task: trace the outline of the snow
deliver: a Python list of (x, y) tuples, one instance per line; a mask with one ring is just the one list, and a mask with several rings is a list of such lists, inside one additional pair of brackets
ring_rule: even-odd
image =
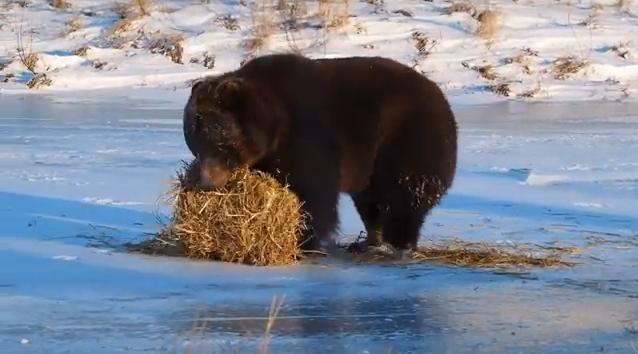
[[(617, 1), (491, 1), (490, 9), (499, 12), (498, 31), (492, 38), (485, 39), (474, 34), (480, 25), (476, 14), (486, 9), (486, 4), (475, 4), (475, 10), (448, 13), (452, 3), (440, 0), (426, 2), (396, 1), (351, 1), (348, 10), (349, 16), (342, 26), (323, 26), (339, 17), (322, 19), (317, 2), (303, 2), (297, 18), (297, 29), (285, 31), (289, 10), (278, 10), (274, 0), (259, 3), (271, 4), (263, 16), (259, 6), (245, 5), (241, 2), (168, 0), (150, 3), (146, 17), (132, 12), (118, 30), (121, 6), (110, 0), (71, 0), (67, 9), (55, 9), (45, 0), (27, 0), (25, 8), (17, 2), (3, 2), (0, 12), (0, 69), (0, 92), (4, 94), (68, 92), (106, 89), (106, 95), (113, 95), (111, 89), (128, 92), (138, 88), (159, 88), (165, 97), (184, 95), (192, 79), (236, 69), (243, 60), (257, 55), (296, 50), (310, 57), (387, 56), (413, 66), (439, 83), (454, 104), (479, 104), (506, 100), (541, 101), (635, 101), (638, 90), (638, 55), (635, 40), (638, 36), (638, 4), (629, 1), (627, 8), (620, 8)], [(17, 59), (17, 34), (22, 34), (23, 47), (41, 56), (34, 70), (53, 80), (51, 86), (29, 91), (24, 84), (33, 76)], [(181, 63), (174, 62), (157, 47), (157, 42), (177, 37), (182, 50)], [(568, 57), (585, 64), (581, 69), (557, 79), (555, 60)], [(263, 39), (263, 45), (250, 50), (245, 48), (245, 41), (253, 37), (261, 24), (271, 29)], [(497, 85), (509, 86), (509, 96), (492, 92)], [(344, 13), (340, 4), (328, 10), (335, 14)], [(491, 77), (478, 73), (479, 68), (490, 70)], [(88, 48), (84, 56), (75, 55), (79, 48)]]
[[(13, 1), (0, 3), (0, 315), (0, 348), (8, 353), (257, 352), (273, 296), (285, 295), (284, 305), (272, 330), (269, 353), (374, 353), (473, 352), (632, 353), (638, 345), (638, 276), (634, 270), (638, 260), (638, 146), (637, 59), (638, 4), (620, 10), (614, 1), (492, 1), (490, 6), (501, 13), (501, 32), (492, 42), (476, 37), (477, 21), (468, 13), (444, 13), (450, 2), (352, 2), (347, 25), (325, 31), (315, 17), (293, 34), (295, 43), (307, 56), (384, 55), (414, 66), (440, 84), (452, 102), (460, 127), (458, 175), (450, 192), (428, 218), (420, 241), (461, 240), (549, 248), (568, 245), (579, 250), (568, 258), (578, 264), (571, 268), (494, 271), (447, 267), (430, 264), (406, 266), (359, 265), (334, 257), (311, 264), (264, 268), (126, 253), (123, 245), (151, 237), (171, 210), (160, 202), (180, 161), (191, 157), (183, 141), (181, 114), (191, 79), (234, 69), (249, 53), (240, 45), (252, 32), (251, 8), (228, 1), (154, 1), (149, 15), (138, 17), (113, 41), (107, 35), (118, 19), (112, 0), (70, 0), (70, 9), (53, 9), (47, 1), (31, 0), (26, 8)], [(16, 32), (34, 30), (33, 49), (42, 55), (36, 71), (46, 72), (53, 85), (36, 89), (25, 88), (30, 75), (16, 59)], [(344, 195), (339, 206), (341, 223), (337, 238), (352, 240), (363, 228), (350, 199)], [(149, 51), (151, 41), (181, 33), (184, 65)], [(562, 80), (554, 78), (554, 60), (567, 55), (586, 60), (587, 66)], [(285, 33), (277, 30), (254, 55), (290, 49)], [(412, 35), (416, 31), (427, 37), (429, 54), (418, 55)], [(488, 90), (491, 85), (508, 83), (512, 93), (508, 98)], [(69, 33), (66, 23), (78, 15), (85, 25)], [(476, 70), (489, 64), (497, 79), (486, 79)], [(229, 13), (241, 29), (226, 29)], [(90, 47), (85, 58), (72, 53), (83, 46)], [(205, 56), (214, 56), (214, 68), (203, 66)], [(533, 90), (532, 98), (516, 96)]]

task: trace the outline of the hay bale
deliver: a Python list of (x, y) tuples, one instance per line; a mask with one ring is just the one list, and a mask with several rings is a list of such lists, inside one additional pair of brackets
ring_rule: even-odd
[(224, 187), (211, 191), (202, 191), (195, 188), (199, 167), (196, 162), (184, 165), (183, 171), (178, 172), (178, 182), (174, 185), (170, 195), (175, 209), (171, 225), (159, 235), (154, 244), (160, 247), (174, 240), (175, 246), (190, 257), (256, 265), (283, 265), (295, 262), (300, 254), (298, 241), (305, 226), (305, 217), (300, 208), (301, 204), (295, 194), (272, 177), (263, 173), (244, 169), (235, 171)]

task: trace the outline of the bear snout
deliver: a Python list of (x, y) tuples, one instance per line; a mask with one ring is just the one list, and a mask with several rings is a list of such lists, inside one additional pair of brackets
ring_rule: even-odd
[(200, 165), (200, 170), (199, 187), (205, 190), (209, 190), (223, 187), (227, 182), (231, 175), (231, 171), (225, 166), (216, 159), (210, 158), (203, 160)]

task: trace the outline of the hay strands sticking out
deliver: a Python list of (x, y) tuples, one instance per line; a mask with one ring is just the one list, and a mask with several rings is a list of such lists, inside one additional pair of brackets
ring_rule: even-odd
[(272, 177), (264, 173), (242, 169), (235, 171), (224, 187), (210, 191), (194, 189), (199, 175), (199, 167), (196, 161), (184, 164), (182, 170), (177, 173), (177, 179), (168, 195), (168, 200), (173, 203), (174, 211), (172, 223), (153, 240), (149, 241), (140, 251), (147, 253), (162, 253), (172, 248), (189, 257), (257, 265), (282, 265), (294, 263), (300, 256), (298, 241), (305, 226), (305, 217), (302, 212), (300, 203), (295, 194)]

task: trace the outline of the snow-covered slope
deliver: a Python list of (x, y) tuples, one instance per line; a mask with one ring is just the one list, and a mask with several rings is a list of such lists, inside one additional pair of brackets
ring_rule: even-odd
[[(137, 0), (130, 3), (107, 0), (22, 0), (0, 2), (0, 93), (31, 92), (117, 88), (161, 87), (165, 96), (187, 89), (191, 79), (237, 68), (245, 60), (257, 55), (276, 52), (297, 51), (311, 57), (371, 56), (376, 55), (390, 57), (413, 66), (439, 83), (455, 103), (470, 103), (509, 99), (534, 100), (632, 100), (638, 97), (638, 4), (627, 1), (572, 1), (538, 0), (475, 2), (384, 0), (348, 1), (257, 1), (215, 1)], [(32, 81), (34, 74), (19, 60), (21, 47), (23, 55), (40, 79)], [(29, 90), (26, 85), (29, 81), (40, 90)]]

